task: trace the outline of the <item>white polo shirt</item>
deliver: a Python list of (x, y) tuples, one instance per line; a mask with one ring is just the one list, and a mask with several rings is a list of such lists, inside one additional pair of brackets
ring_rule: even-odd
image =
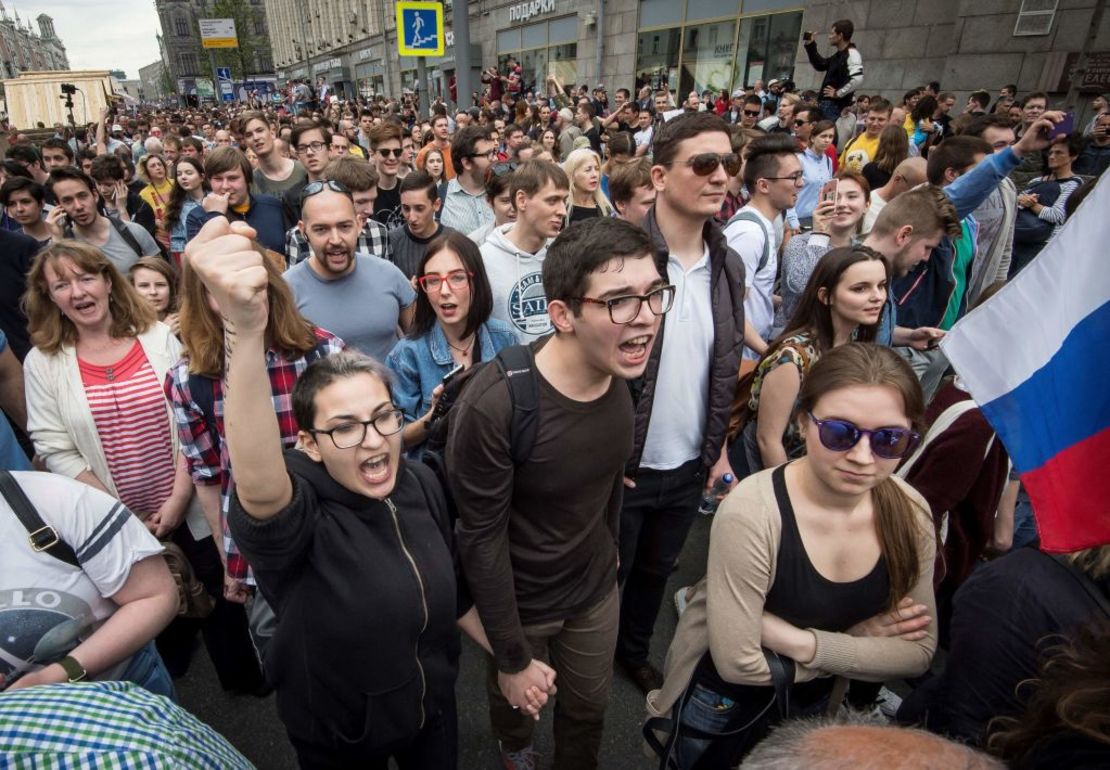
[(673, 254), (668, 257), (667, 273), (669, 282), (677, 288), (674, 303), (666, 318), (651, 414), (640, 467), (656, 470), (670, 470), (700, 456), (703, 442), (708, 409), (710, 364), (714, 339), (709, 251), (707, 246), (701, 258), (687, 271)]

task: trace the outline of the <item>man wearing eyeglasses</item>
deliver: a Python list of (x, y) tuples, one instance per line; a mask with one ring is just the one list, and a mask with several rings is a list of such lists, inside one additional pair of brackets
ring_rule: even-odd
[(626, 674), (645, 693), (662, 685), (661, 671), (649, 660), (650, 643), (668, 579), (692, 523), (703, 491), (732, 471), (723, 445), (737, 376), (744, 318), (742, 291), (744, 266), (713, 221), (725, 198), (729, 177), (739, 172), (740, 158), (732, 152), (728, 124), (709, 111), (676, 117), (657, 128), (651, 177), (657, 198), (642, 224), (652, 241), (657, 267), (675, 288), (674, 308), (663, 322), (643, 377), (636, 384), (636, 423), (634, 449), (625, 467), (625, 497), (621, 513), (619, 582), (624, 588), (616, 660)]
[(324, 171), (330, 159), (330, 144), (333, 138), (329, 129), (308, 121), (298, 121), (290, 133), (289, 144), (307, 174), (307, 178), (304, 184), (286, 190), (282, 197), (292, 219), (299, 219), (300, 213), (302, 191), (307, 184), (324, 179)]
[[(448, 477), (459, 512), (457, 532), (461, 564), (494, 655), (488, 687), (491, 724), (506, 770), (538, 767), (533, 744), (535, 721), (519, 709), (530, 686), (551, 693), (551, 681), (540, 662), (548, 658), (557, 675), (558, 703), (554, 716), (554, 759), (544, 765), (559, 770), (593, 770), (597, 766), (612, 678), (618, 622), (617, 549), (624, 465), (632, 449), (635, 421), (629, 388), (623, 380), (639, 377), (648, 365), (662, 316), (670, 308), (674, 294), (652, 260), (652, 245), (641, 229), (616, 219), (600, 218), (578, 223), (557, 237), (542, 268), (541, 284), (551, 287), (542, 307), (555, 334), (532, 345), (534, 364), (528, 373), (538, 381), (539, 415), (533, 447), (525, 462), (515, 463), (508, 438), (513, 408), (505, 376), (494, 365), (480, 369), (455, 406), (447, 443)], [(521, 168), (540, 163), (561, 174), (555, 165), (531, 160)]]
[(374, 207), (374, 219), (391, 229), (402, 226), (404, 222), (400, 209), (399, 175), (401, 171), (403, 148), (401, 127), (391, 122), (384, 122), (371, 130), (371, 149), (379, 176), (378, 193)]
[(729, 244), (743, 259), (745, 267), (745, 358), (756, 359), (765, 352), (773, 324), (775, 299), (773, 289), (777, 272), (784, 213), (796, 204), (798, 194), (804, 185), (804, 173), (797, 157), (793, 138), (784, 134), (757, 138), (748, 145), (748, 154), (744, 169), (744, 182), (751, 197), (751, 201), (732, 218), (723, 230)]
[(451, 143), (452, 155), (457, 176), (448, 182), (442, 206), (441, 222), (446, 226), (465, 233), (472, 232), (494, 221), (494, 213), (485, 199), (486, 176), (496, 154), (496, 144), (490, 137), (490, 128), (486, 126), (471, 125), (457, 131)]
[(390, 261), (356, 253), (360, 229), (351, 193), (335, 181), (311, 182), (304, 190), (301, 220), (298, 225), (311, 247), (312, 255), (288, 270), (284, 276), (293, 293), (298, 310), (317, 326), (327, 329), (341, 338), (350, 346), (383, 362), (397, 340), (397, 328), (408, 331), (414, 311), (415, 292), (405, 275)]

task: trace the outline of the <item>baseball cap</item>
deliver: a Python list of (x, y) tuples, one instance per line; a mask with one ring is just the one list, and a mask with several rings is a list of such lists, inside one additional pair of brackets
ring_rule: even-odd
[(778, 79), (773, 79), (768, 82), (767, 87), (769, 88), (774, 85), (781, 83), (782, 81)]
[(742, 98), (745, 93), (743, 89), (736, 89), (731, 93), (731, 98)]
[(122, 126), (119, 124), (113, 124), (111, 128), (111, 132), (122, 132), (123, 130)]

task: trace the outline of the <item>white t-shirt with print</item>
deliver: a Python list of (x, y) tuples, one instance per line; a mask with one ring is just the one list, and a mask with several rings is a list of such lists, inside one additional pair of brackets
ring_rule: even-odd
[[(59, 659), (92, 633), (118, 608), (110, 598), (124, 586), (133, 564), (163, 551), (162, 546), (124, 505), (107, 494), (75, 480), (54, 474), (16, 471), (12, 473), (45, 524), (53, 527), (62, 541), (70, 545), (82, 566), (80, 570), (46, 553), (31, 550), (27, 532), (4, 497), (0, 496), (0, 675), (8, 680), (26, 670), (34, 670)], [(117, 678), (125, 670), (128, 659), (93, 678), (107, 680)]]

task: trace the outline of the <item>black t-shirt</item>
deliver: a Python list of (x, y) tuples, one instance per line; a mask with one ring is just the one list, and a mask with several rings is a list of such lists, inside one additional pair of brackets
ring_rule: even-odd
[(375, 201), (373, 218), (390, 229), (404, 226), (404, 220), (401, 210), (399, 179), (392, 189), (378, 188), (378, 195)]
[(415, 275), (418, 267), (426, 252), (428, 244), (437, 237), (454, 230), (440, 225), (432, 235), (426, 238), (420, 238), (413, 235), (405, 225), (390, 231), (389, 237), (391, 249), (391, 261), (410, 279)]
[(20, 308), (20, 302), (26, 287), (26, 275), (29, 270), (34, 257), (41, 245), (38, 241), (24, 234), (0, 229), (0, 325), (15, 356), (22, 362), (31, 347), (26, 317)]
[(589, 207), (584, 207), (573, 204), (568, 221), (568, 225), (573, 224), (576, 222), (599, 217), (600, 213), (597, 206)]

